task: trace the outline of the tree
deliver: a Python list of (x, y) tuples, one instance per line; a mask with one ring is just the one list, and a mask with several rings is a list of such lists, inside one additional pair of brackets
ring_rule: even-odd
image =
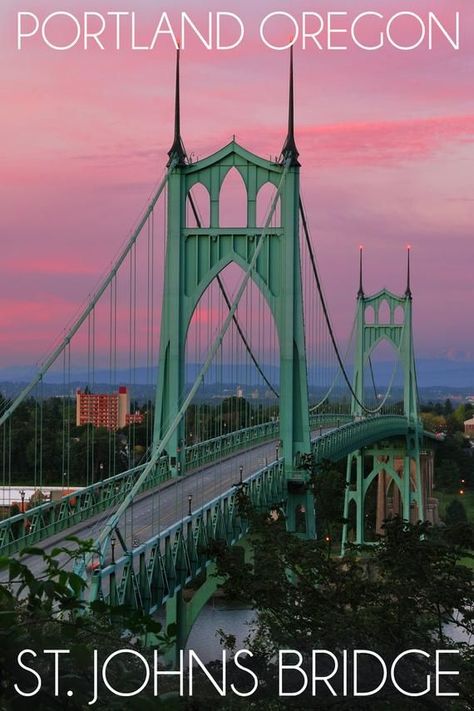
[(319, 466), (314, 468), (312, 479), (312, 490), (315, 497), (315, 503), (317, 514), (316, 518), (318, 537), (327, 536), (329, 541), (334, 540), (342, 525), (342, 514), (344, 503), (345, 481), (344, 475), (333, 466), (331, 462), (324, 462)]
[(445, 432), (447, 427), (446, 420), (444, 416), (430, 412), (422, 412), (421, 417), (423, 424), (425, 430), (436, 433), (441, 432)]
[(453, 412), (453, 407), (450, 399), (449, 398), (445, 400), (444, 407), (444, 412), (445, 416), (448, 416), (452, 414)]
[[(49, 554), (35, 548), (24, 550), (24, 554), (32, 555), (43, 562), (42, 574), (33, 573), (20, 559), (0, 558), (0, 570), (9, 572), (10, 585), (0, 584), (0, 705), (3, 711), (22, 711), (30, 707), (38, 711), (52, 711), (65, 708), (73, 710), (86, 708), (93, 695), (93, 652), (97, 649), (102, 660), (116, 650), (135, 650), (151, 662), (153, 647), (146, 648), (144, 642), (152, 640), (163, 648), (170, 644), (174, 630), (170, 627), (165, 634), (161, 624), (149, 617), (123, 607), (111, 607), (101, 602), (94, 603), (86, 609), (80, 597), (85, 585), (83, 579), (71, 571), (72, 563), (92, 550), (92, 543), (83, 543), (71, 537), (74, 547), (57, 548)], [(110, 665), (110, 681), (114, 689), (124, 691), (137, 689), (137, 679), (143, 679), (143, 665), (136, 656), (127, 655), (126, 661)], [(36, 669), (43, 682), (39, 692), (29, 699), (21, 696), (14, 689), (15, 682), (24, 692), (36, 688), (36, 680), (30, 672), (21, 669), (18, 663), (19, 652), (28, 649), (36, 651), (39, 656), (35, 659), (28, 655), (28, 665)], [(51, 656), (42, 652), (49, 649), (64, 649), (70, 652), (60, 658), (60, 696), (55, 695)], [(92, 708), (120, 709), (124, 707), (122, 697), (105, 692)], [(146, 693), (128, 701), (127, 708), (156, 708), (157, 701), (152, 699), (152, 693)], [(66, 696), (67, 690), (73, 690), (73, 699)]]
[[(307, 663), (314, 649), (331, 650), (342, 665), (342, 650), (366, 649), (375, 651), (389, 664), (400, 653), (409, 649), (423, 649), (433, 657), (437, 649), (456, 649), (459, 653), (460, 677), (446, 677), (446, 688), (459, 694), (459, 708), (469, 708), (474, 694), (474, 682), (471, 671), (473, 651), (454, 643), (446, 634), (446, 624), (454, 625), (470, 634), (474, 631), (472, 606), (474, 602), (472, 571), (459, 563), (464, 551), (457, 545), (451, 545), (427, 524), (410, 525), (396, 518), (386, 523), (385, 535), (379, 544), (366, 550), (354, 549), (343, 559), (328, 556), (325, 541), (306, 541), (286, 532), (284, 519), (273, 512), (272, 516), (255, 514), (243, 507), (243, 515), (251, 520), (252, 530), (250, 537), (255, 553), (254, 564), (244, 566), (234, 550), (217, 549), (218, 573), (228, 576), (224, 587), (227, 594), (249, 602), (259, 614), (255, 634), (246, 642), (255, 656), (255, 668), (261, 681), (257, 699), (262, 705), (257, 708), (316, 707), (308, 692), (293, 699), (276, 701), (277, 672), (273, 661), (280, 649), (297, 649)], [(399, 684), (415, 694), (430, 671), (429, 661), (421, 657), (411, 657), (400, 671)], [(322, 683), (317, 701), (317, 708), (334, 708), (343, 709), (367, 709), (367, 700), (349, 696), (334, 698)], [(370, 702), (370, 709), (400, 709), (407, 702), (389, 682)], [(361, 671), (361, 686), (367, 689), (374, 688), (380, 682), (380, 669), (369, 665)], [(445, 709), (446, 705), (432, 695), (410, 700), (410, 709), (426, 708)], [(289, 675), (288, 688), (301, 689), (301, 675), (295, 671), (293, 678)], [(327, 659), (321, 662), (320, 674), (330, 673), (334, 663)], [(341, 694), (341, 677), (334, 677), (334, 688)]]
[(453, 499), (446, 508), (445, 519), (445, 523), (448, 525), (455, 525), (459, 523), (467, 523), (468, 520), (465, 508), (462, 502), (457, 499)]
[(252, 423), (252, 409), (247, 401), (244, 397), (231, 396), (222, 400), (222, 421), (226, 423), (228, 432), (238, 430), (251, 425)]
[(458, 406), (451, 415), (453, 424), (458, 431), (463, 432), (464, 428), (464, 422), (472, 417), (473, 409), (471, 403), (463, 403)]
[(464, 404), (464, 420), (471, 419), (474, 415), (474, 406), (472, 402), (468, 402)]
[(449, 491), (453, 491), (458, 487), (460, 479), (460, 470), (458, 464), (454, 461), (443, 459), (438, 465), (435, 470), (435, 484), (437, 489)]
[(70, 482), (79, 483), (85, 485), (104, 479), (126, 470), (128, 466), (128, 458), (123, 456), (122, 435), (103, 428), (96, 428), (90, 424), (75, 428), (71, 443), (70, 452)]
[(473, 460), (470, 448), (465, 446), (465, 439), (462, 434), (458, 432), (453, 435), (448, 435), (445, 441), (441, 442), (437, 445), (435, 455), (434, 482), (437, 489), (452, 491), (458, 489), (462, 479), (464, 479), (464, 484), (469, 487), (474, 485), (474, 473)]

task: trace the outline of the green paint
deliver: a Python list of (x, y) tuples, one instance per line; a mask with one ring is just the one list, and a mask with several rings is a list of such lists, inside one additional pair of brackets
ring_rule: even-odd
[[(255, 251), (258, 236), (263, 230), (256, 226), (256, 203), (259, 189), (267, 183), (279, 186), (285, 169), (282, 164), (265, 160), (251, 153), (233, 141), (218, 152), (196, 163), (178, 165), (170, 172), (168, 180), (168, 211), (164, 293), (163, 298), (154, 442), (157, 447), (170, 424), (177, 418), (184, 391), (185, 353), (186, 336), (193, 313), (206, 288), (227, 265), (233, 262), (248, 270)], [(262, 292), (275, 321), (280, 347), (280, 423), (281, 453), (284, 457), (286, 477), (290, 483), (297, 470), (297, 453), (310, 453), (310, 437), (299, 240), (299, 166), (291, 164), (281, 189), (281, 226), (266, 231), (267, 247), (259, 256), (251, 277)], [(242, 177), (247, 194), (246, 227), (222, 228), (219, 219), (219, 202), (221, 188), (227, 173), (235, 167)], [(210, 227), (193, 228), (186, 225), (186, 203), (189, 190), (199, 182), (208, 191), (210, 202)], [(170, 456), (175, 457), (184, 471), (184, 424), (182, 420), (172, 435), (167, 448)], [(307, 533), (314, 537), (314, 506), (307, 501)], [(289, 512), (300, 499), (289, 492)]]
[[(356, 396), (352, 400), (352, 413), (356, 421), (367, 422), (373, 436), (363, 438), (348, 456), (344, 518), (348, 519), (350, 507), (355, 505), (355, 544), (362, 545), (366, 543), (364, 531), (366, 496), (371, 483), (384, 471), (392, 479), (393, 485), (399, 489), (402, 505), (402, 517), (410, 521), (412, 507), (416, 504), (419, 520), (424, 518), (422, 495), (420, 455), (423, 436), (423, 428), (419, 418), (412, 327), (412, 296), (408, 285), (404, 296), (398, 296), (384, 289), (372, 296), (364, 296), (361, 283), (357, 302), (356, 347), (353, 388)], [(380, 431), (380, 422), (390, 417), (377, 415), (367, 418), (362, 406), (365, 391), (364, 370), (374, 349), (383, 340), (390, 342), (396, 351), (403, 370), (404, 386), (404, 418), (392, 416), (394, 421), (398, 420), (400, 428), (391, 435)], [(384, 437), (403, 435), (403, 446), (384, 441)], [(342, 554), (348, 541), (348, 522), (343, 525)], [(367, 455), (373, 458), (372, 470), (364, 473), (364, 460)], [(404, 461), (401, 476), (395, 471), (394, 458)], [(384, 303), (388, 305), (388, 320), (382, 321), (381, 308)], [(378, 449), (366, 449), (367, 446), (378, 441), (384, 443)], [(398, 312), (401, 318), (396, 318)]]

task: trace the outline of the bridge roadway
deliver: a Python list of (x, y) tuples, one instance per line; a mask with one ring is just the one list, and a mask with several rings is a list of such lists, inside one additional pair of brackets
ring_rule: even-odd
[[(119, 528), (128, 548), (144, 542), (160, 531), (176, 523), (187, 515), (189, 507), (188, 497), (192, 495), (192, 510), (196, 509), (230, 488), (239, 481), (239, 467), (243, 466), (243, 480), (268, 463), (275, 460), (277, 440), (273, 440), (233, 454), (222, 460), (208, 465), (185, 476), (166, 482), (157, 489), (142, 493), (137, 497), (122, 521)], [(47, 539), (36, 546), (49, 553), (56, 547), (74, 548), (74, 544), (64, 539), (68, 536), (75, 536), (83, 540), (96, 539), (111, 514), (110, 510), (78, 524)], [(40, 576), (44, 568), (42, 560), (38, 556), (26, 555), (21, 557), (21, 562), (28, 566), (35, 575)], [(118, 539), (115, 550), (115, 557), (119, 558), (123, 554)], [(8, 573), (1, 571), (0, 576), (0, 583), (8, 583)], [(313, 436), (330, 430), (323, 428), (313, 432)], [(68, 557), (64, 554), (58, 559), (66, 563)], [(110, 562), (110, 550), (105, 562)]]

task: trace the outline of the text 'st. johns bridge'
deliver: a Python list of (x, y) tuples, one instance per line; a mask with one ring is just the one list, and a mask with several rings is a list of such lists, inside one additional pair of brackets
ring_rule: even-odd
[[(0, 550), (9, 555), (40, 541), (47, 551), (70, 534), (96, 540), (96, 552), (77, 567), (89, 580), (89, 598), (127, 604), (152, 612), (165, 605), (168, 621), (178, 622), (177, 648), (182, 648), (193, 623), (217, 584), (206, 552), (212, 539), (243, 544), (248, 528), (237, 507), (236, 494), (243, 485), (255, 506), (284, 508), (288, 529), (308, 537), (315, 537), (317, 510), (308, 482), (323, 461), (348, 458), (342, 548), (350, 540), (358, 544), (368, 543), (366, 500), (371, 486), (376, 486), (376, 533), (388, 514), (398, 514), (408, 521), (430, 518), (432, 474), (427, 435), (419, 419), (413, 340), (409, 252), (406, 290), (400, 296), (384, 290), (369, 296), (363, 290), (361, 250), (351, 378), (337, 345), (319, 277), (307, 219), (300, 193), (300, 165), (294, 130), (293, 55), (290, 64), (288, 131), (279, 159), (267, 160), (244, 149), (234, 140), (210, 156), (193, 162), (183, 146), (180, 124), (180, 70), (178, 50), (176, 73), (175, 131), (166, 171), (140, 222), (88, 304), (29, 384), (2, 407), (3, 482), (12, 485), (11, 455), (21, 434), (12, 424), (26, 399), (34, 395), (37, 409), (33, 478), (38, 489), (46, 488), (47, 450), (42, 411), (43, 387), (59, 368), (64, 389), (58, 425), (62, 433), (61, 473), (64, 497), (28, 507), (0, 524)], [(88, 387), (92, 390), (99, 379), (97, 364), (105, 351), (109, 385), (125, 373), (116, 366), (126, 351), (131, 393), (136, 388), (141, 357), (156, 391), (154, 406), (148, 403), (145, 447), (134, 446), (136, 425), (130, 422), (128, 438), (110, 432), (108, 463), (98, 459), (95, 429), (91, 424), (82, 439), (71, 435), (71, 394), (74, 390), (74, 363), (86, 359)], [(371, 356), (382, 341), (390, 343), (398, 361), (384, 395), (374, 386)], [(158, 354), (154, 354), (157, 279), (155, 269), (164, 260)], [(68, 489), (80, 450), (89, 485), (73, 492)], [(335, 413), (328, 398), (345, 387), (350, 407)], [(183, 600), (183, 587), (199, 575), (205, 580), (189, 601)], [(392, 395), (397, 369), (401, 372), (401, 396), (396, 404)], [(163, 225), (165, 252), (160, 260), (155, 236)], [(229, 394), (238, 382), (237, 395)]]

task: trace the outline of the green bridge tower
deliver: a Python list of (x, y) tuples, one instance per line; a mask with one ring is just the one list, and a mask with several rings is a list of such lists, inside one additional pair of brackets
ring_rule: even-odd
[(364, 408), (365, 389), (364, 372), (372, 352), (382, 340), (388, 341), (395, 349), (403, 375), (403, 413), (407, 419), (407, 436), (396, 440), (382, 441), (354, 452), (348, 455), (342, 545), (343, 553), (348, 540), (349, 528), (352, 523), (355, 530), (354, 543), (361, 545), (368, 543), (366, 531), (366, 512), (367, 494), (373, 482), (377, 479), (376, 505), (376, 516), (378, 532), (383, 521), (388, 515), (396, 514), (408, 521), (424, 520), (420, 455), (422, 446), (423, 428), (419, 418), (417, 388), (412, 329), (412, 295), (410, 283), (410, 247), (408, 251), (407, 285), (404, 295), (398, 296), (385, 289), (369, 296), (364, 293), (362, 278), (362, 247), (360, 253), (360, 282), (357, 296), (356, 343), (352, 405), (352, 415), (356, 418), (377, 417), (376, 409), (372, 413)]
[[(280, 190), (280, 224), (265, 231), (265, 244), (259, 255), (251, 276), (263, 295), (275, 322), (280, 348), (280, 454), (284, 459), (289, 491), (287, 513), (289, 530), (296, 530), (298, 514), (304, 513), (305, 523), (304, 536), (315, 537), (314, 499), (307, 489), (304, 471), (296, 470), (300, 454), (310, 454), (310, 437), (299, 237), (299, 195), (300, 167), (294, 132), (293, 55), (290, 64), (288, 132), (279, 161), (268, 161), (246, 150), (234, 140), (213, 154), (196, 162), (189, 161), (182, 141), (180, 127), (180, 80), (178, 51), (176, 80), (175, 132), (174, 141), (169, 153), (167, 236), (154, 438), (155, 445), (177, 416), (185, 388), (185, 347), (187, 330), (194, 311), (202, 295), (209, 285), (229, 263), (237, 263), (244, 271), (249, 268), (261, 230), (257, 225), (257, 194), (268, 182)], [(227, 174), (235, 168), (242, 178), (247, 194), (245, 227), (222, 227), (220, 216), (220, 191)], [(186, 216), (190, 189), (199, 184), (205, 188), (209, 199), (209, 226), (198, 227), (187, 225)], [(184, 431), (182, 422), (176, 429), (167, 450), (178, 465), (183, 456)]]

